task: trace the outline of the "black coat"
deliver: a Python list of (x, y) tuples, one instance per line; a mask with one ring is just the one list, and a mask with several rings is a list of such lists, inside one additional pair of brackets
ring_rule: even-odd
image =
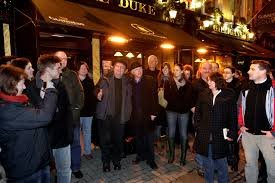
[(96, 104), (97, 100), (94, 94), (94, 92), (95, 88), (94, 83), (92, 79), (88, 77), (86, 77), (81, 83), (83, 87), (84, 91), (84, 105), (81, 111), (80, 116), (83, 117), (89, 117), (93, 116), (95, 112)]
[(1, 146), (0, 160), (6, 172), (7, 178), (14, 180), (19, 180), (32, 174), (49, 165), (51, 154), (50, 143), (49, 145), (48, 138), (47, 126), (51, 121), (52, 117), (56, 109), (57, 94), (55, 89), (47, 89), (43, 103), (40, 109), (35, 109), (19, 102), (12, 102), (5, 100), (0, 100), (0, 148)]
[(190, 112), (190, 109), (195, 106), (195, 102), (193, 90), (191, 83), (187, 81), (186, 84), (178, 89), (176, 83), (173, 78), (169, 80), (171, 81), (165, 83), (164, 88), (164, 98), (167, 100), (168, 104), (166, 110), (181, 113), (185, 113)]
[[(57, 109), (52, 119), (52, 123), (48, 126), (49, 139), (51, 146), (52, 149), (56, 149), (60, 148), (65, 147), (72, 143), (73, 139), (73, 129), (72, 112), (71, 112), (69, 99), (64, 85), (60, 80), (55, 80), (54, 83), (56, 88), (58, 92)], [(39, 77), (35, 77), (37, 78), (31, 82), (29, 86), (29, 91), (31, 91), (27, 94), (30, 99), (31, 104), (37, 107), (41, 106), (42, 99), (40, 96), (40, 90), (43, 84)]]
[[(213, 159), (217, 159), (226, 157), (228, 153), (228, 141), (224, 139), (223, 132), (223, 128), (229, 128), (228, 137), (236, 140), (237, 132), (237, 108), (235, 100), (234, 92), (230, 89), (223, 89), (217, 96), (213, 107), (213, 95), (211, 91), (207, 90), (199, 95), (198, 101), (196, 107), (194, 121), (195, 119), (195, 127), (197, 132), (194, 146), (196, 153), (206, 156), (208, 156), (208, 144), (212, 143), (213, 151)], [(210, 136), (212, 133), (212, 142), (210, 140)]]
[[(157, 90), (156, 84), (154, 79), (150, 76), (143, 76), (140, 81), (139, 83), (141, 88), (140, 95), (138, 96), (135, 95), (136, 86), (138, 85), (136, 83), (133, 79), (132, 83), (133, 87), (132, 88), (133, 92), (132, 93), (132, 102), (133, 106), (132, 108), (131, 123), (132, 129), (135, 135), (142, 135), (154, 131), (156, 125), (155, 121), (151, 121), (151, 115), (155, 115), (156, 116), (158, 111)], [(137, 106), (135, 104), (135, 100), (137, 96), (140, 101), (141, 105)], [(141, 111), (142, 112), (137, 112), (137, 111)]]

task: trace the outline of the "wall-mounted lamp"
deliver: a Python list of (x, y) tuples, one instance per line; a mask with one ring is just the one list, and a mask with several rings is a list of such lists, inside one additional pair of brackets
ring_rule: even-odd
[(126, 38), (118, 36), (110, 36), (108, 39), (108, 41), (115, 42), (113, 43), (118, 43), (122, 44), (127, 42), (128, 40)]
[(140, 52), (137, 56), (137, 58), (141, 58), (140, 59), (142, 58), (142, 54)]
[(130, 52), (126, 54), (126, 57), (131, 58), (136, 57), (133, 55), (134, 54)]
[(201, 48), (197, 49), (197, 52), (200, 54), (205, 54), (209, 51), (208, 50), (204, 48)]
[(120, 52), (115, 52), (114, 56), (116, 57), (120, 57), (124, 55)]
[(177, 15), (177, 10), (173, 9), (172, 8), (169, 12), (169, 15), (171, 19), (175, 19)]
[(175, 47), (173, 44), (169, 43), (164, 43), (160, 45), (161, 48), (166, 49), (174, 49)]

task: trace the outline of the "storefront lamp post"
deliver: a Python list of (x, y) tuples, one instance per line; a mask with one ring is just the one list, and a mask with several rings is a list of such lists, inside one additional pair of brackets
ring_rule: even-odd
[(177, 10), (173, 9), (172, 8), (169, 12), (170, 19), (173, 21), (174, 21), (177, 15)]

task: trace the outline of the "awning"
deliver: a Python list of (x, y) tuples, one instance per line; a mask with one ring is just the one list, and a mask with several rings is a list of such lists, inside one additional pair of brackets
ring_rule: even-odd
[(179, 28), (174, 27), (169, 24), (141, 18), (114, 12), (109, 11), (102, 9), (87, 6), (63, 0), (33, 0), (34, 5), (36, 6), (46, 22), (52, 23), (72, 26), (80, 28), (85, 29), (91, 30), (109, 35), (123, 35), (131, 39), (135, 39), (148, 41), (161, 42), (170, 42), (180, 47), (187, 48), (195, 48), (205, 45)]
[(199, 31), (199, 36), (203, 39), (204, 39), (206, 43), (208, 43), (215, 49), (220, 51), (224, 53), (237, 53), (241, 55), (253, 56), (265, 58), (275, 58), (275, 52), (273, 52), (257, 45), (254, 43), (246, 41), (231, 37), (232, 36), (223, 35), (219, 33), (210, 32), (206, 31)]

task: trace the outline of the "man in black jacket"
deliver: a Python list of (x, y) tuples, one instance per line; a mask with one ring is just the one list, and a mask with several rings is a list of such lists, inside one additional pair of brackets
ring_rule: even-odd
[[(59, 76), (61, 72), (60, 62), (55, 66), (58, 67), (58, 75), (55, 75), (53, 79), (54, 84), (58, 92), (57, 109), (53, 118), (52, 122), (49, 126), (48, 130), (49, 134), (49, 141), (53, 154), (56, 166), (57, 172), (57, 182), (70, 182), (71, 178), (71, 160), (70, 145), (72, 142), (73, 137), (72, 124), (72, 116), (71, 111), (69, 107), (69, 101), (67, 93), (64, 84), (59, 80)], [(39, 59), (38, 66), (38, 72), (35, 78), (31, 83), (29, 87), (31, 92), (28, 93), (32, 104), (39, 107), (43, 99), (43, 93), (44, 83), (43, 82), (46, 72), (45, 72), (48, 67), (52, 67), (52, 62), (51, 58), (54, 56), (43, 56)], [(61, 60), (56, 57), (59, 61)]]
[(156, 85), (152, 77), (148, 76), (143, 76), (143, 70), (141, 64), (138, 62), (133, 62), (130, 69), (132, 74), (134, 78), (132, 82), (133, 88), (133, 95), (132, 99), (133, 109), (131, 119), (134, 129), (136, 137), (136, 144), (137, 154), (136, 159), (132, 162), (135, 164), (139, 163), (142, 160), (147, 160), (147, 164), (153, 169), (157, 169), (158, 168), (155, 162), (154, 155), (154, 149), (153, 145), (154, 139), (155, 121), (157, 110), (157, 101), (155, 96), (157, 95), (157, 90)]

